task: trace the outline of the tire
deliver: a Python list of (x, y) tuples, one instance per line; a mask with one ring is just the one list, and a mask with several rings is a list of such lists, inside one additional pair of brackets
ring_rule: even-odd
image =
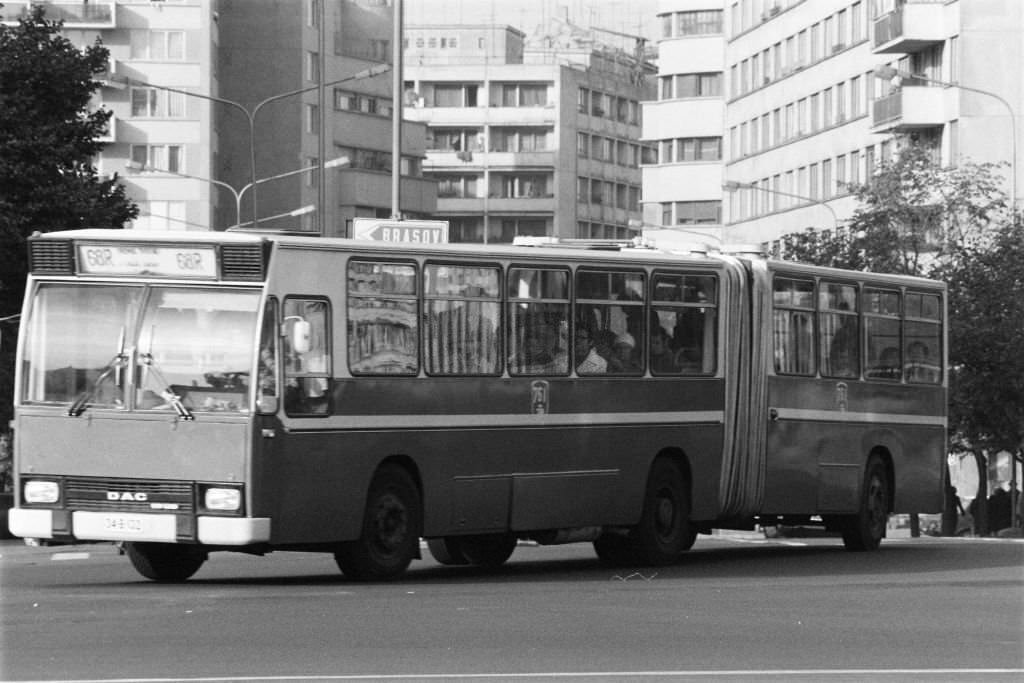
[(593, 547), (600, 561), (604, 564), (615, 567), (627, 566), (633, 563), (635, 558), (629, 539), (625, 536), (606, 533), (593, 541)]
[(885, 536), (888, 517), (891, 486), (886, 468), (882, 460), (876, 456), (870, 456), (866, 467), (863, 486), (860, 495), (859, 509), (856, 514), (843, 517), (841, 528), (843, 542), (846, 549), (853, 552), (859, 552), (876, 550)]
[(517, 537), (512, 534), (488, 534), (483, 535), (463, 537), (459, 539), (459, 546), (463, 556), (469, 564), (482, 567), (498, 567), (505, 563), (513, 553), (517, 545)]
[(396, 465), (384, 465), (378, 470), (370, 484), (360, 539), (342, 544), (335, 554), (336, 563), (346, 577), (357, 581), (392, 580), (402, 575), (409, 565), (419, 554), (419, 537), (422, 526), (422, 506), (418, 488), (406, 470)]
[(169, 583), (185, 581), (196, 573), (208, 557), (206, 553), (192, 546), (163, 543), (138, 543), (132, 542), (126, 544), (127, 554), (133, 566), (139, 574), (150, 580)]
[(442, 565), (453, 566), (470, 564), (462, 552), (460, 541), (459, 537), (445, 537), (441, 538), (429, 539), (427, 542), (428, 550), (436, 561)]
[(662, 458), (654, 461), (648, 478), (640, 523), (631, 531), (629, 541), (637, 562), (642, 564), (658, 566), (674, 562), (682, 552), (692, 547), (696, 537), (696, 531), (689, 519), (691, 506), (689, 484), (679, 467), (670, 460)]

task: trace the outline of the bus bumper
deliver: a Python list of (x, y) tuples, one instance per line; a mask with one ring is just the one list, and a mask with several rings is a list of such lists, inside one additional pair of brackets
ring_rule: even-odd
[[(43, 509), (25, 509), (16, 507), (9, 510), (8, 523), (10, 532), (16, 536), (26, 538), (51, 539), (56, 537), (88, 540), (166, 542), (170, 543), (179, 542), (175, 515), (148, 514), (122, 514), (77, 511), (70, 514), (70, 525), (66, 524), (67, 516), (66, 512)], [(205, 545), (241, 546), (270, 541), (270, 518), (243, 518), (200, 516), (196, 518), (196, 540)]]

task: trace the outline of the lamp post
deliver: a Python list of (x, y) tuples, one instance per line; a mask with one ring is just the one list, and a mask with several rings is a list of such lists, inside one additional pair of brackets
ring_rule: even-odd
[(902, 71), (887, 65), (880, 65), (873, 70), (876, 77), (890, 82), (895, 78), (905, 79), (910, 78), (947, 87), (951, 87), (988, 96), (998, 100), (1006, 109), (1009, 115), (1011, 138), (1011, 172), (1010, 195), (1011, 221), (1016, 214), (1017, 162), (1016, 117), (1013, 108), (1005, 98), (994, 92), (960, 84), (941, 80), (922, 75)]
[(800, 195), (777, 190), (770, 188), (758, 186), (754, 184), (731, 180), (726, 180), (722, 185), (722, 189), (727, 192), (734, 192), (740, 189), (749, 189), (787, 197), (795, 198), (820, 205), (829, 211), (832, 217), (834, 225), (834, 230), (838, 232), (840, 222), (836, 213), (832, 206), (822, 200)]
[(282, 99), (351, 81), (372, 77), (386, 72), (391, 69), (390, 65), (380, 64), (346, 77), (327, 82), (274, 95), (257, 102), (250, 110), (238, 102), (214, 96), (172, 87), (154, 84), (113, 74), (110, 80), (123, 85), (153, 88), (199, 98), (231, 106), (244, 114), (248, 124), (250, 175), (250, 181), (246, 188), (252, 188), (252, 223), (255, 228), (258, 223), (256, 186), (258, 182), (256, 174), (255, 117), (265, 105)]
[[(241, 217), (241, 203), (242, 197), (247, 190), (253, 189), (256, 185), (278, 179), (322, 168), (325, 169), (346, 166), (351, 162), (347, 156), (342, 156), (330, 160), (321, 165), (317, 164), (256, 180), (255, 183), (250, 182), (238, 190), (231, 185), (223, 181), (184, 173), (149, 167), (144, 164), (139, 164), (135, 162), (128, 162), (127, 168), (137, 171), (151, 170), (173, 176), (207, 182), (225, 188), (231, 192), (235, 200), (236, 210), (236, 219), (233, 228), (242, 224)], [(291, 214), (290, 213), (266, 218), (269, 220)], [(256, 222), (250, 221), (256, 228)]]
[[(312, 213), (316, 211), (316, 206), (311, 204), (290, 211), (268, 217), (263, 220), (274, 220), (279, 218), (292, 217), (296, 217)], [(249, 220), (249, 222), (237, 224), (228, 228), (227, 231), (240, 231), (247, 230), (241, 226), (248, 225), (253, 222)]]

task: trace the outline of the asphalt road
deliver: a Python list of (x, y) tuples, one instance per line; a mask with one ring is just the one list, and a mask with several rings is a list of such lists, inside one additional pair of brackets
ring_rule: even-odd
[(415, 563), (402, 582), (361, 585), (343, 580), (329, 555), (277, 553), (263, 558), (215, 554), (191, 581), (177, 586), (145, 582), (110, 545), (29, 548), (12, 541), (0, 543), (2, 654), (0, 673), (5, 681), (49, 680), (110, 681), (546, 680), (1024, 681), (1024, 541), (1017, 539), (891, 539), (876, 553), (848, 554), (835, 539), (764, 539), (751, 533), (704, 538), (676, 565), (657, 569), (613, 570), (598, 564), (590, 546), (519, 547), (508, 564), (493, 571), (441, 566), (428, 559)]

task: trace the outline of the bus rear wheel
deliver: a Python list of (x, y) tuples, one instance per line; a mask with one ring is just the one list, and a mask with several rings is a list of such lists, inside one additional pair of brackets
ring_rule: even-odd
[(631, 531), (629, 540), (637, 562), (649, 565), (666, 565), (676, 560), (680, 554), (692, 547), (696, 536), (696, 531), (689, 519), (691, 505), (688, 481), (678, 466), (670, 460), (662, 458), (655, 461), (649, 474), (641, 519), (638, 525)]
[(126, 544), (127, 554), (133, 566), (139, 574), (148, 579), (160, 582), (183, 582), (195, 574), (208, 557), (206, 553), (191, 546), (165, 543), (141, 543), (131, 542)]
[(440, 564), (449, 566), (464, 565), (468, 564), (469, 562), (462, 552), (460, 540), (458, 537), (444, 537), (442, 538), (434, 538), (427, 541), (428, 550), (436, 561)]
[(886, 467), (880, 458), (872, 455), (868, 461), (857, 514), (844, 517), (841, 523), (841, 528), (844, 545), (847, 550), (856, 552), (876, 550), (885, 536), (888, 517), (891, 485)]
[(409, 565), (419, 554), (419, 536), (422, 525), (422, 510), (419, 490), (406, 470), (396, 465), (384, 465), (378, 470), (370, 485), (360, 538), (343, 544), (335, 554), (336, 563), (347, 578), (360, 581), (391, 580), (401, 576)]

